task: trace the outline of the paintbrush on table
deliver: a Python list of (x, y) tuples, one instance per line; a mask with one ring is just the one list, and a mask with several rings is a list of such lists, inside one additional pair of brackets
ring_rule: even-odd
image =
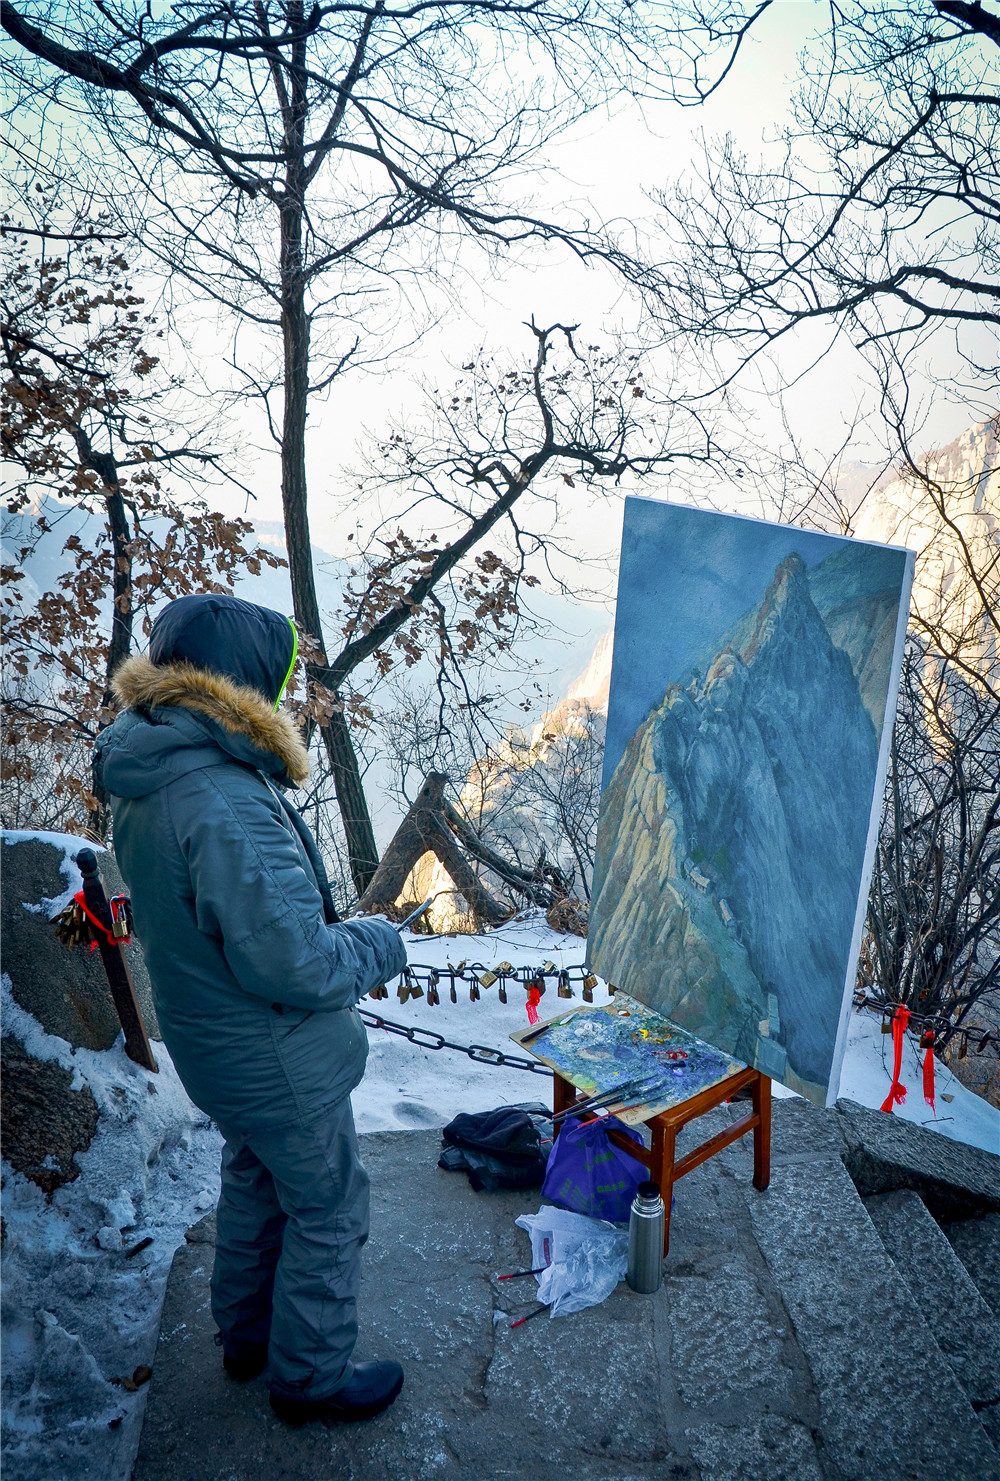
[(658, 1076), (641, 1080), (636, 1080), (624, 1083), (610, 1090), (595, 1094), (568, 1107), (557, 1113), (551, 1118), (554, 1124), (560, 1122), (570, 1115), (583, 1114), (617, 1105), (624, 1109), (626, 1106), (642, 1104), (645, 1097), (653, 1093), (662, 1081)]
[(621, 1104), (630, 1100), (634, 1096), (643, 1093), (649, 1082), (642, 1080), (626, 1081), (608, 1090), (596, 1092), (590, 1096), (575, 1102), (553, 1116), (553, 1122), (558, 1122), (571, 1115), (588, 1113), (612, 1104)]

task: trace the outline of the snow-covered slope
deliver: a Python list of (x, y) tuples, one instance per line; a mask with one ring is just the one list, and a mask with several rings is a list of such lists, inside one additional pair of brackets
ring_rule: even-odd
[[(122, 1036), (109, 1051), (73, 1050), (64, 1040), (48, 1034), (12, 998), (7, 977), (2, 978), (3, 1031), (17, 1039), (34, 1059), (55, 1061), (74, 1074), (73, 1089), (90, 1088), (99, 1109), (98, 1129), (90, 1148), (75, 1156), (80, 1176), (56, 1189), (50, 1200), (33, 1182), (3, 1163), (3, 1359), (4, 1461), (19, 1481), (126, 1481), (137, 1446), (147, 1392), (141, 1383), (133, 1392), (123, 1386), (141, 1365), (153, 1366), (160, 1307), (173, 1253), (187, 1228), (217, 1200), (220, 1135), (186, 1097), (164, 1046), (155, 1044), (159, 1074), (147, 1073), (125, 1056)], [(143, 1239), (147, 1247), (129, 1255)]]

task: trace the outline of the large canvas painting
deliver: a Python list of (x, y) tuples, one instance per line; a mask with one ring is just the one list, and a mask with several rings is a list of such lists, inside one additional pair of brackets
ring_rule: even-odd
[(587, 955), (592, 970), (677, 1024), (821, 1104), (835, 1099), (885, 773), (914, 557), (905, 550), (632, 497), (626, 501), (602, 798)]

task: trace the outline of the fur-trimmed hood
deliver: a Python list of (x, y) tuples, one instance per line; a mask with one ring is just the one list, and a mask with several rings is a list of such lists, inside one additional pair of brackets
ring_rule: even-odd
[(309, 775), (307, 751), (291, 718), (276, 712), (256, 690), (186, 661), (156, 665), (144, 655), (125, 660), (114, 676), (112, 689), (125, 710), (99, 739), (95, 752), (95, 766), (106, 789), (116, 796), (140, 796), (189, 771), (234, 760), (258, 768), (278, 783), (301, 785)]

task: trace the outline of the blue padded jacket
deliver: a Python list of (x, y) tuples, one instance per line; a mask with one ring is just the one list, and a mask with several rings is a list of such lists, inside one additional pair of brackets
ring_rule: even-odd
[[(306, 753), (292, 722), (271, 707), (287, 672), (293, 635), (284, 617), (273, 631), (272, 677), (266, 698), (259, 687), (239, 683), (238, 624), (224, 598), (214, 598), (226, 621), (226, 672), (213, 672), (168, 648), (157, 663), (140, 656), (123, 663), (115, 677), (115, 693), (126, 708), (99, 739), (94, 772), (112, 797), (115, 854), (131, 895), (136, 934), (143, 948), (164, 1041), (192, 1101), (224, 1125), (244, 1130), (311, 1120), (348, 1095), (363, 1075), (368, 1041), (354, 1006), (362, 995), (402, 970), (407, 959), (398, 933), (383, 920), (364, 919), (328, 924), (317, 874), (309, 852), (275, 787), (305, 779)], [(253, 643), (254, 678), (260, 671), (261, 643)], [(202, 636), (212, 613), (199, 611)]]

